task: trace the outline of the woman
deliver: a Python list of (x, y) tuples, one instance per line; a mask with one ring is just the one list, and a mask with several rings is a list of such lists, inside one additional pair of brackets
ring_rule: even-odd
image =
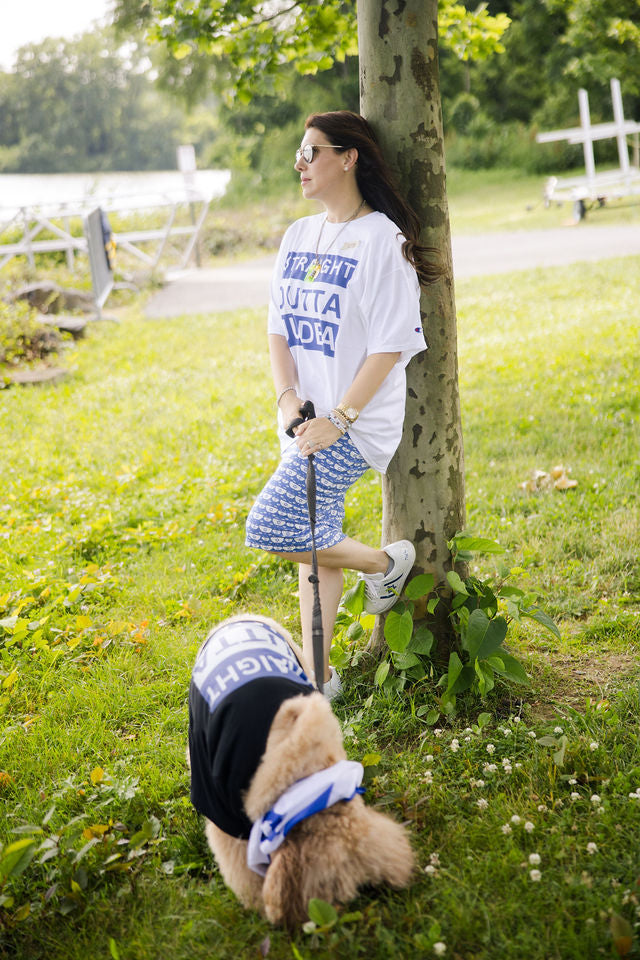
[[(425, 349), (419, 305), (419, 284), (433, 281), (439, 274), (426, 258), (432, 251), (419, 244), (420, 222), (395, 189), (371, 128), (362, 116), (346, 111), (310, 115), (296, 160), (304, 198), (321, 202), (326, 213), (299, 219), (285, 233), (273, 276), (268, 328), (271, 363), (278, 411), (283, 460), (248, 515), (246, 545), (261, 548), (299, 564), (299, 592), (303, 649), (312, 663), (311, 629), (313, 592), (310, 582), (311, 540), (305, 488), (306, 457), (314, 453), (317, 488), (316, 540), (325, 650), (325, 692), (330, 699), (342, 692), (339, 677), (328, 665), (330, 644), (343, 586), (343, 568), (358, 571), (365, 584), (365, 610), (379, 614), (392, 607), (416, 559), (412, 543), (403, 540), (378, 549), (346, 537), (342, 530), (345, 491), (370, 467), (384, 473), (400, 441), (405, 410), (405, 367), (411, 357)], [(284, 432), (307, 399), (313, 402), (317, 417), (296, 427), (294, 441)]]

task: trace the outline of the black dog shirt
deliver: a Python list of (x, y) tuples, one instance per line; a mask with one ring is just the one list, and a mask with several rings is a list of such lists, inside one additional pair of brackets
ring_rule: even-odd
[(272, 721), (282, 703), (290, 697), (312, 693), (314, 689), (285, 638), (272, 625), (248, 618), (221, 625), (211, 633), (200, 649), (193, 670), (189, 694), (189, 744), (191, 768), (191, 800), (195, 808), (225, 832), (239, 838), (248, 838), (252, 824), (244, 812), (243, 797), (262, 758)]

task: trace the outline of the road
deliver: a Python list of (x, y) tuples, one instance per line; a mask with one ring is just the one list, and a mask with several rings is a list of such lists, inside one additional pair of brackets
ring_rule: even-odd
[[(521, 270), (566, 265), (581, 261), (595, 261), (607, 258), (640, 255), (640, 226), (605, 227), (581, 224), (577, 226), (543, 230), (453, 236), (452, 243), (455, 278), (492, 275)], [(273, 255), (222, 267), (207, 269), (192, 269), (168, 274), (166, 286), (150, 298), (145, 309), (147, 317), (171, 317), (202, 312), (221, 312), (244, 308), (263, 308), (268, 301), (270, 279), (275, 256)]]

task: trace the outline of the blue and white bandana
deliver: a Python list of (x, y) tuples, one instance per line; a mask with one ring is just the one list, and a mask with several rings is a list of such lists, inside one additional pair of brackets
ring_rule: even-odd
[(341, 801), (349, 801), (358, 793), (365, 793), (361, 785), (364, 769), (361, 763), (345, 760), (296, 782), (286, 790), (267, 813), (253, 824), (248, 841), (247, 862), (250, 869), (264, 877), (271, 860), (271, 856), (282, 844), (286, 836), (295, 824)]

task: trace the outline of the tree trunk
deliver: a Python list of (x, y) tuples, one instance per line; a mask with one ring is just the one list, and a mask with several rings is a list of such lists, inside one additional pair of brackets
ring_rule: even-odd
[[(442, 582), (452, 563), (446, 541), (465, 527), (463, 448), (458, 383), (456, 319), (446, 182), (438, 63), (437, 0), (358, 0), (361, 112), (371, 124), (400, 187), (423, 223), (422, 242), (439, 250), (445, 276), (422, 291), (421, 312), (428, 350), (412, 360), (407, 369), (407, 404), (402, 441), (383, 480), (383, 544), (406, 537), (415, 544), (417, 554), (415, 572), (434, 572), (436, 583)], [(446, 642), (447, 624), (445, 619), (438, 630), (440, 648)]]

